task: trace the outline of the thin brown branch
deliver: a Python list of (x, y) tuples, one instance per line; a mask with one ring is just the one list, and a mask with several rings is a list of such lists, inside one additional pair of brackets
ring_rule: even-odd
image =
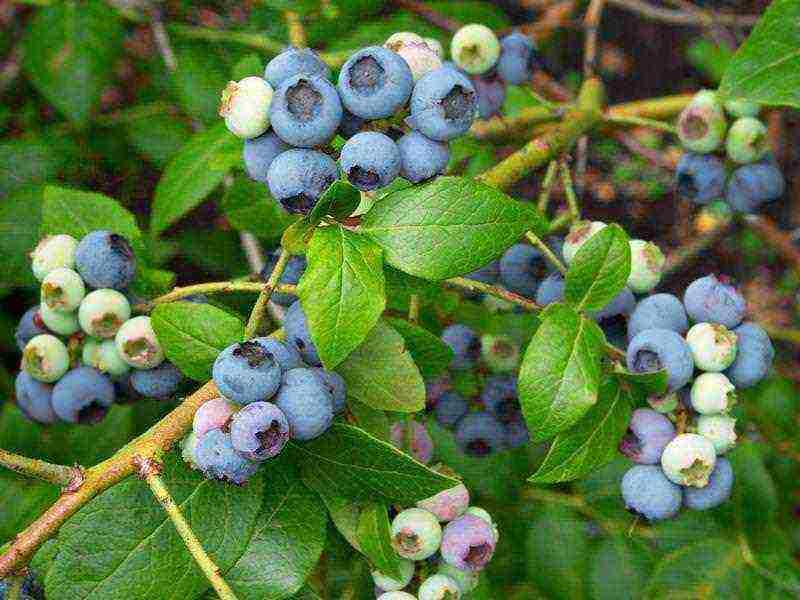
[(394, 5), (409, 11), (419, 16), (433, 25), (451, 33), (455, 33), (461, 26), (459, 22), (443, 15), (430, 8), (426, 3), (416, 0), (392, 0)]
[(689, 13), (681, 11), (657, 7), (643, 0), (607, 0), (608, 3), (638, 14), (651, 20), (674, 25), (704, 27), (708, 27), (716, 24), (737, 27), (749, 27), (755, 24), (759, 17), (758, 15), (743, 15), (721, 12), (714, 12), (713, 16)]
[(785, 260), (790, 263), (793, 269), (800, 272), (800, 248), (797, 247), (791, 235), (787, 232), (783, 231), (776, 226), (769, 218), (762, 215), (744, 215), (741, 220), (748, 226), (754, 230), (768, 243), (781, 253)]
[(32, 477), (60, 486), (71, 492), (77, 490), (83, 482), (84, 476), (82, 468), (78, 466), (73, 467), (55, 464), (44, 461), (23, 456), (0, 449), (0, 465), (8, 469), (25, 476)]

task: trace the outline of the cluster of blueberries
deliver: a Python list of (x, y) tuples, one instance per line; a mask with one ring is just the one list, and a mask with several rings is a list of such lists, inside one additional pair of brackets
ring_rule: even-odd
[[(634, 410), (628, 431), (620, 445), (621, 452), (637, 463), (622, 477), (622, 496), (628, 508), (650, 520), (659, 520), (674, 517), (683, 505), (694, 510), (704, 510), (718, 506), (730, 497), (734, 478), (730, 462), (722, 456), (736, 443), (735, 419), (728, 414), (736, 400), (736, 389), (753, 386), (768, 374), (774, 355), (774, 349), (767, 333), (755, 323), (745, 322), (746, 304), (740, 293), (723, 279), (708, 275), (691, 283), (685, 291), (683, 300), (666, 293), (654, 294), (640, 301), (631, 314), (628, 323), (627, 367), (633, 373), (645, 373), (665, 369), (668, 374), (668, 394), (648, 400), (651, 407)], [(676, 412), (679, 408), (685, 415), (679, 419)]]
[[(770, 151), (767, 127), (757, 118), (760, 108), (758, 104), (743, 100), (732, 100), (721, 102), (716, 92), (704, 90), (697, 93), (680, 115), (677, 124), (679, 138), (688, 152), (681, 157), (676, 172), (676, 185), (678, 193), (692, 202), (703, 205), (723, 198), (734, 212), (756, 213), (762, 205), (780, 198), (784, 193), (786, 185), (780, 168)], [(725, 111), (735, 120), (728, 128)], [(728, 158), (718, 156), (723, 147)]]
[[(44, 600), (44, 591), (33, 573), (29, 570), (22, 583), (20, 591), (19, 600)], [(0, 580), (0, 600), (5, 600), (10, 591), (10, 586), (8, 580)]]
[[(382, 46), (365, 47), (351, 56), (341, 68), (336, 86), (330, 81), (331, 71), (312, 49), (289, 48), (268, 62), (263, 77), (250, 77), (229, 84), (222, 94), (220, 113), (232, 133), (244, 139), (244, 163), (250, 178), (267, 184), (273, 198), (290, 213), (308, 214), (328, 187), (339, 177), (339, 167), (350, 182), (362, 192), (385, 187), (400, 175), (411, 183), (423, 182), (444, 172), (449, 159), (449, 141), (468, 132), (477, 113), (486, 116), (496, 113), (505, 98), (505, 83), (519, 84), (530, 78), (539, 58), (532, 41), (518, 32), (499, 40), (490, 29), (474, 23), (457, 31), (451, 43), (452, 63), (442, 63), (443, 50), (438, 42), (407, 31), (393, 34)], [(338, 134), (344, 141), (340, 148), (337, 165), (331, 143)]]
[(72, 423), (95, 424), (104, 418), (113, 403), (127, 397), (167, 398), (176, 392), (183, 376), (165, 357), (147, 316), (132, 316), (129, 287), (135, 275), (136, 263), (130, 243), (122, 235), (98, 229), (89, 233), (79, 241), (65, 233), (42, 239), (31, 255), (33, 274), (41, 281), (40, 304), (29, 309), (23, 316), (16, 331), (16, 341), (22, 353), (21, 370), (16, 380), (16, 403), (29, 419), (49, 425), (59, 420)]
[(305, 316), (298, 300), (288, 307), (283, 325), (285, 342), (268, 336), (233, 344), (222, 351), (215, 360), (212, 371), (213, 380), (221, 396), (203, 404), (195, 414), (192, 431), (183, 442), (183, 455), (188, 463), (202, 471), (206, 477), (243, 485), (257, 470), (259, 464), (279, 454), (289, 439), (312, 440), (327, 431), (336, 415), (345, 409), (346, 389), (344, 380), (336, 373), (323, 369), (309, 333)]
[[(482, 508), (470, 505), (470, 495), (464, 484), (458, 484), (398, 513), (392, 521), (390, 530), (393, 549), (400, 557), (400, 578), (390, 577), (376, 569), (371, 573), (375, 584), (375, 596), (380, 600), (437, 600), (445, 598), (458, 599), (473, 591), (478, 584), (480, 573), (492, 559), (499, 537), (499, 532), (490, 514)], [(440, 465), (434, 468), (449, 476), (456, 476), (447, 466)]]

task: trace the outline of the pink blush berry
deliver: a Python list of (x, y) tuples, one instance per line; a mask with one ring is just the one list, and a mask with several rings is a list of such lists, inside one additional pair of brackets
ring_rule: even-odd
[[(417, 460), (425, 464), (431, 461), (433, 454), (433, 442), (427, 430), (424, 425), (418, 422), (414, 421), (412, 427), (411, 452), (412, 456)], [(406, 433), (405, 423), (401, 422), (397, 422), (392, 427), (390, 433), (391, 440), (394, 446), (402, 450), (406, 447)]]
[(470, 498), (468, 490), (464, 484), (460, 484), (418, 502), (416, 506), (434, 514), (440, 521), (445, 522), (451, 521), (464, 514), (469, 505)]
[(193, 431), (199, 438), (212, 429), (226, 429), (232, 416), (236, 410), (236, 406), (224, 398), (220, 397), (208, 401), (202, 405), (200, 407), (195, 414), (193, 422)]
[(453, 566), (460, 569), (473, 572), (482, 570), (492, 558), (496, 544), (496, 539), (491, 525), (484, 520), (471, 514), (465, 514), (447, 525), (444, 530), (441, 547), (441, 554), (444, 561)]

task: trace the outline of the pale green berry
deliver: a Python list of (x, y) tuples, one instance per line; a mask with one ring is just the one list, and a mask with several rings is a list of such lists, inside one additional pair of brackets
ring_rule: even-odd
[(33, 378), (43, 382), (50, 383), (57, 381), (69, 370), (69, 356), (67, 348), (61, 340), (51, 334), (40, 334), (30, 340), (23, 350), (21, 368)]
[(697, 425), (697, 432), (711, 441), (718, 456), (723, 454), (732, 448), (736, 444), (737, 436), (735, 429), (736, 419), (727, 415), (703, 415), (698, 418)]
[(498, 541), (499, 539), (499, 530), (496, 524), (493, 520), (489, 512), (484, 509), (480, 507), (474, 506), (469, 506), (465, 512), (465, 514), (470, 514), (479, 518), (492, 525), (493, 531), (495, 536), (495, 540)]
[(407, 31), (402, 31), (400, 32), (396, 32), (387, 38), (383, 45), (387, 49), (397, 52), (400, 48), (406, 45), (424, 43), (425, 41), (422, 37), (416, 33)]
[(269, 83), (260, 77), (251, 76), (245, 78), (238, 82), (231, 81), (223, 91), (219, 111), (219, 115), (225, 119), (226, 125), (231, 132), (238, 137), (248, 139), (257, 137), (264, 133), (269, 127), (269, 110), (273, 95), (273, 90)]
[(700, 435), (691, 433), (685, 433), (675, 437), (665, 448), (662, 454), (661, 461), (662, 469), (667, 478), (679, 485), (695, 487), (705, 487), (716, 462), (716, 454), (713, 444), (706, 438)]
[(456, 581), (448, 575), (438, 573), (429, 577), (422, 582), (417, 593), (418, 600), (459, 600), (462, 596), (462, 591)]
[(689, 150), (699, 153), (707, 153), (712, 152), (721, 146), (725, 138), (727, 123), (722, 106), (716, 93), (706, 90), (697, 93), (690, 103), (684, 108), (679, 117), (677, 124), (678, 135), (683, 145)]
[(729, 158), (736, 163), (744, 164), (758, 161), (766, 155), (769, 150), (769, 141), (767, 127), (759, 120), (752, 117), (743, 117), (735, 121), (729, 130), (726, 142), (726, 150)]
[(79, 242), (68, 234), (60, 234), (47, 237), (41, 240), (31, 254), (33, 273), (37, 280), (43, 280), (50, 271), (59, 268), (74, 268), (75, 262), (75, 251)]
[(691, 387), (690, 397), (693, 408), (700, 414), (708, 415), (728, 412), (736, 402), (736, 392), (735, 387), (723, 373), (703, 373), (696, 378)]
[(695, 365), (698, 369), (709, 372), (721, 372), (728, 368), (735, 360), (737, 353), (737, 335), (723, 325), (714, 323), (697, 323), (686, 333), (686, 340), (692, 354)]
[(482, 357), (488, 368), (495, 373), (506, 373), (514, 370), (518, 367), (520, 360), (520, 350), (519, 346), (510, 336), (502, 334), (497, 335), (489, 334), (484, 334), (481, 338), (481, 349)]
[(417, 508), (408, 508), (399, 513), (392, 522), (391, 527), (392, 544), (395, 550), (401, 557), (416, 561), (423, 560), (434, 554), (440, 547), (442, 536), (442, 529), (436, 516), (425, 510)]
[(77, 272), (68, 268), (60, 267), (49, 272), (42, 281), (40, 292), (41, 303), (54, 311), (71, 312), (76, 310), (86, 294), (86, 288), (83, 280)]
[(742, 99), (732, 99), (724, 102), (724, 107), (727, 112), (733, 116), (738, 118), (743, 117), (757, 117), (760, 111), (760, 104), (750, 101)]
[(580, 221), (572, 226), (565, 239), (562, 250), (562, 254), (565, 262), (568, 266), (572, 261), (579, 250), (588, 240), (593, 235), (606, 227), (605, 223), (597, 221), (593, 222), (587, 221)]
[(474, 590), (478, 586), (480, 576), (478, 572), (472, 572), (459, 569), (454, 566), (444, 562), (440, 562), (437, 572), (453, 579), (457, 584), (462, 593), (467, 594)]
[(471, 75), (477, 75), (485, 73), (494, 67), (499, 58), (501, 50), (500, 42), (494, 32), (486, 26), (479, 24), (468, 24), (459, 29), (452, 39), (450, 51), (452, 58), (456, 65)]
[(444, 59), (444, 51), (443, 47), (441, 43), (438, 39), (434, 38), (424, 38), (424, 42), (440, 59)]
[(104, 288), (91, 292), (85, 297), (78, 310), (78, 316), (81, 327), (88, 335), (103, 338), (113, 338), (125, 322), (131, 318), (131, 309), (129, 301), (123, 294), (116, 290)]
[(403, 58), (411, 70), (414, 81), (417, 81), (426, 74), (439, 68), (442, 66), (442, 60), (427, 44), (421, 42), (419, 43), (402, 45), (396, 52)]
[(380, 595), (376, 600), (418, 600), (415, 596), (409, 593), (402, 591), (393, 591), (389, 592), (386, 592)]
[(44, 325), (52, 332), (64, 336), (70, 336), (80, 331), (77, 313), (73, 312), (63, 312), (50, 309), (46, 304), (41, 304), (39, 312), (40, 317)]
[(165, 358), (163, 350), (152, 327), (150, 317), (144, 316), (137, 316), (125, 322), (115, 336), (115, 342), (118, 350), (124, 361), (134, 368), (143, 369), (150, 369), (159, 365)]
[(634, 293), (643, 294), (649, 292), (657, 286), (661, 279), (665, 262), (665, 256), (656, 244), (642, 240), (636, 239), (629, 242), (631, 254), (631, 269), (627, 284)]
[(82, 355), (82, 359), (83, 363), (115, 377), (122, 376), (130, 371), (130, 367), (121, 357), (113, 339), (104, 339), (88, 338), (84, 344)]
[(193, 469), (198, 470), (199, 468), (195, 461), (195, 451), (198, 441), (198, 437), (194, 431), (192, 431), (186, 436), (185, 436), (181, 443), (181, 455), (184, 461)]
[(677, 392), (672, 392), (662, 396), (652, 396), (648, 397), (648, 403), (652, 409), (660, 413), (664, 414), (672, 412), (678, 407), (678, 397)]
[(386, 591), (394, 591), (401, 590), (407, 586), (411, 581), (414, 575), (415, 566), (413, 561), (406, 559), (400, 559), (399, 564), (400, 579), (396, 579), (388, 576), (377, 570), (373, 570), (371, 573), (375, 585)]
[(483, 297), (481, 303), (484, 308), (489, 312), (493, 314), (508, 312), (512, 311), (515, 305), (507, 300), (486, 294)]

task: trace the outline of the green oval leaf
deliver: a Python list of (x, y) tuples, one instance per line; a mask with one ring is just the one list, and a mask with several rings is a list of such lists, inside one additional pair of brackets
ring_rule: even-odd
[(248, 231), (267, 240), (279, 239), (285, 229), (297, 220), (297, 216), (286, 213), (275, 200), (271, 197), (263, 184), (243, 177), (237, 177), (230, 188), (225, 193), (221, 202), (220, 209), (233, 227), (240, 231)]
[(373, 568), (377, 569), (389, 577), (400, 578), (400, 558), (392, 546), (391, 541), (390, 525), (386, 505), (378, 503), (369, 503), (364, 507), (359, 516), (356, 534), (361, 551), (369, 560)]
[(139, 239), (141, 234), (133, 214), (122, 206), (115, 200), (102, 194), (77, 190), (55, 186), (47, 186), (44, 190), (40, 236), (63, 233), (71, 235), (79, 240), (93, 230), (109, 230), (124, 236), (134, 244)]
[(425, 329), (400, 318), (387, 318), (386, 320), (405, 340), (407, 347), (423, 378), (428, 379), (433, 379), (443, 374), (449, 366), (453, 358), (453, 350), (437, 336)]
[(611, 224), (590, 238), (579, 250), (570, 266), (566, 276), (565, 289), (565, 298), (579, 310), (586, 311), (598, 310), (606, 306), (624, 287), (630, 274), (631, 264), (631, 256), (628, 236), (619, 225)]

